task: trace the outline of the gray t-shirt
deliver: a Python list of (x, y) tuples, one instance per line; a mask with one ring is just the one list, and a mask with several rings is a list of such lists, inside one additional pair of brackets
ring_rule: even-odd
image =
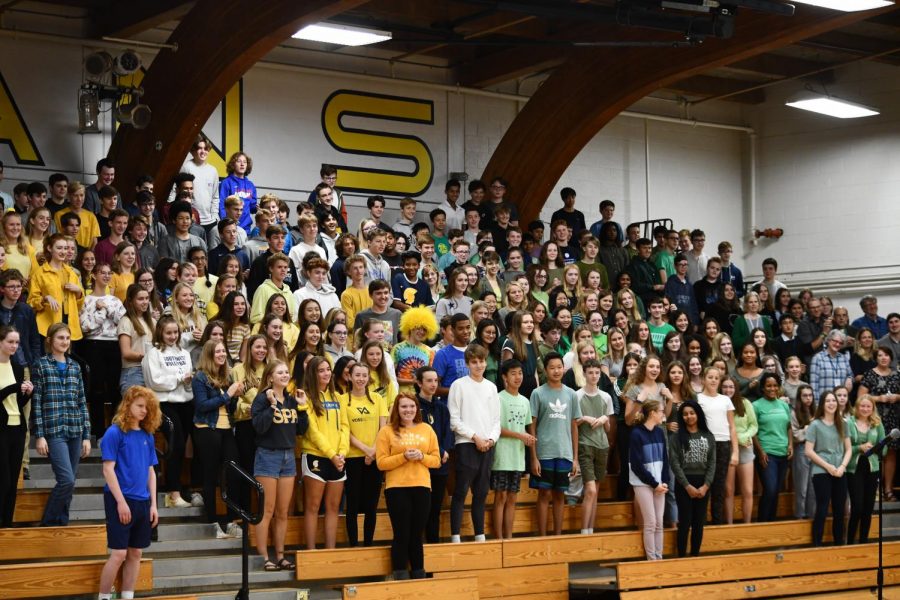
[[(611, 395), (599, 389), (595, 395), (588, 395), (582, 387), (576, 394), (578, 398), (582, 415), (594, 417), (607, 416), (613, 419), (614, 411)], [(579, 427), (579, 445), (601, 449), (607, 449), (609, 445), (607, 436), (604, 426), (593, 428), (588, 423), (582, 423)]]
[[(806, 433), (806, 442), (813, 442), (815, 452), (824, 460), (835, 467), (839, 467), (843, 459), (844, 451), (844, 438), (848, 437), (848, 428), (844, 423), (843, 437), (840, 437), (834, 424), (828, 425), (820, 419), (816, 419), (810, 423)], [(824, 469), (815, 463), (812, 463), (812, 475), (827, 473)]]
[(385, 332), (384, 341), (391, 345), (397, 344), (399, 340), (399, 324), (401, 315), (400, 311), (389, 306), (385, 312), (380, 314), (375, 313), (371, 308), (365, 310), (358, 313), (355, 318), (354, 329), (360, 329), (367, 319), (374, 319), (384, 323)]
[(552, 389), (545, 383), (533, 391), (530, 398), (532, 416), (536, 419), (537, 454), (539, 460), (558, 459), (574, 460), (572, 446), (572, 421), (581, 417), (582, 415), (576, 392), (566, 386), (562, 386), (558, 389)]

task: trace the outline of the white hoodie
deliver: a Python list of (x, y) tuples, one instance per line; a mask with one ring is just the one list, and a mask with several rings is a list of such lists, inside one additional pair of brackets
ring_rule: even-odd
[(163, 351), (153, 346), (148, 349), (142, 361), (142, 368), (145, 384), (156, 393), (160, 402), (183, 403), (193, 400), (193, 393), (189, 383), (186, 387), (183, 382), (185, 376), (192, 372), (192, 362), (188, 351), (174, 346), (167, 346)]
[(305, 285), (294, 292), (294, 296), (298, 307), (305, 300), (310, 298), (316, 300), (320, 306), (322, 318), (324, 318), (332, 308), (341, 308), (341, 303), (335, 292), (335, 287), (328, 283), (324, 283), (320, 289), (315, 289), (309, 281)]

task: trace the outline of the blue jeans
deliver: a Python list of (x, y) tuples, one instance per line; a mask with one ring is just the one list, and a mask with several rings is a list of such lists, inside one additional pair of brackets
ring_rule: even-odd
[(759, 473), (763, 488), (758, 511), (758, 522), (764, 522), (774, 521), (777, 514), (778, 496), (787, 472), (788, 460), (786, 456), (779, 456), (768, 454), (768, 461), (765, 467), (759, 466)]
[(123, 396), (129, 388), (135, 386), (144, 386), (145, 384), (142, 369), (141, 367), (130, 367), (126, 368), (123, 368), (120, 375), (120, 391)]
[(47, 440), (49, 449), (49, 457), (56, 480), (56, 484), (49, 496), (41, 523), (42, 526), (67, 526), (69, 521), (69, 509), (75, 486), (77, 469), (79, 464), (82, 447), (82, 440), (77, 438), (71, 439), (51, 438)]

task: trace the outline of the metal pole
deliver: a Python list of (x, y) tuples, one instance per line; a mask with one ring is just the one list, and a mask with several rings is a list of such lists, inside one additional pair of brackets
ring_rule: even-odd
[(884, 582), (883, 561), (883, 501), (885, 492), (883, 474), (883, 456), (879, 456), (879, 476), (878, 480), (879, 490), (879, 509), (878, 507), (879, 523), (878, 554), (877, 583), (877, 594), (878, 600), (883, 600), (883, 586)]

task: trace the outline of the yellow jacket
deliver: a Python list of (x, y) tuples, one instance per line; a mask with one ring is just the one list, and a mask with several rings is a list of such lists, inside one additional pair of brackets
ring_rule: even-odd
[[(252, 387), (246, 386), (247, 380), (247, 365), (244, 363), (237, 363), (232, 372), (233, 381), (241, 381), (245, 382), (245, 391), (237, 400), (236, 406), (233, 416), (233, 422), (247, 421), (251, 419), (251, 409), (253, 402), (260, 391), (258, 387)], [(256, 370), (255, 374), (257, 378), (261, 377), (264, 370), (264, 365), (260, 365)]]
[(348, 414), (339, 400), (328, 391), (322, 394), (322, 401), (324, 408), (322, 415), (317, 415), (312, 406), (312, 402), (307, 401), (307, 409), (309, 421), (309, 427), (302, 441), (302, 452), (330, 459), (339, 454), (346, 456), (350, 446), (349, 442), (350, 430)]
[[(63, 313), (68, 314), (68, 321), (72, 342), (83, 338), (79, 320), (79, 313), (84, 301), (83, 289), (79, 298), (74, 292), (64, 291), (64, 285), (68, 283), (76, 284), (81, 291), (81, 285), (78, 275), (70, 266), (65, 265), (58, 271), (52, 267), (48, 261), (32, 272), (30, 280), (30, 291), (27, 303), (35, 310), (38, 332), (45, 337), (51, 324), (62, 322)], [(45, 300), (48, 295), (56, 299), (59, 304), (59, 310), (53, 311)]]

